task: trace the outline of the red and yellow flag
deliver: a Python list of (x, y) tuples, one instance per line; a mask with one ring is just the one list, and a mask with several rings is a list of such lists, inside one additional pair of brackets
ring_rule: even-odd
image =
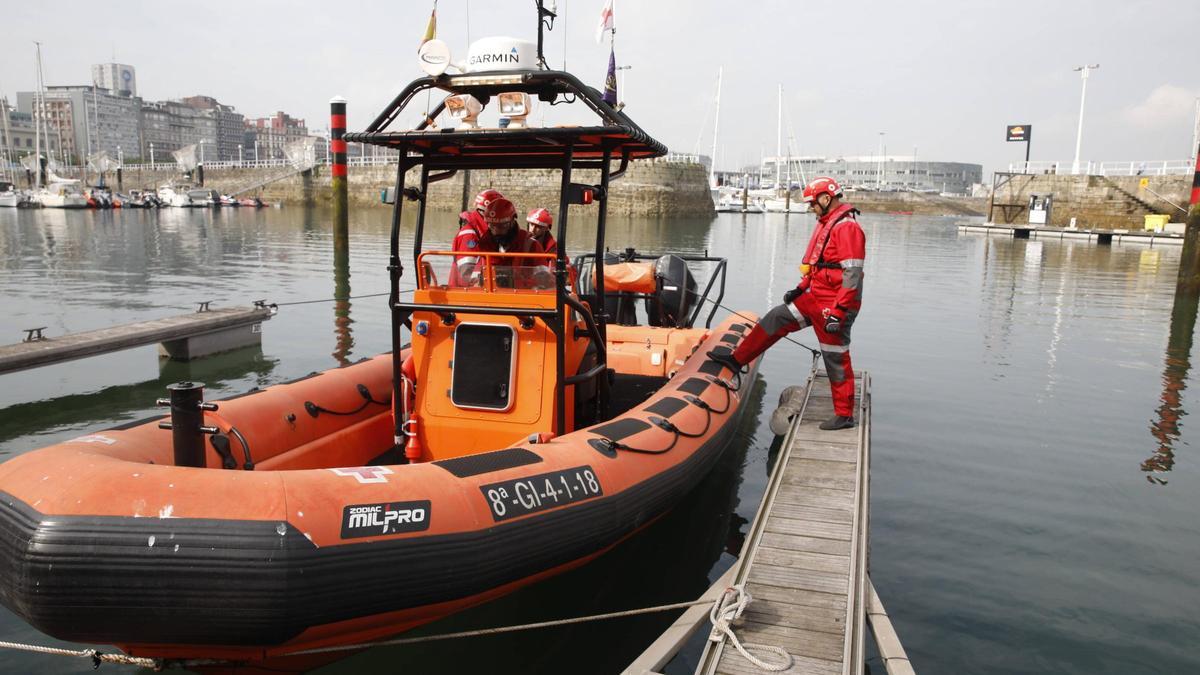
[(427, 42), (436, 38), (437, 21), (436, 12), (436, 0), (423, 38), (418, 48), (422, 46)]

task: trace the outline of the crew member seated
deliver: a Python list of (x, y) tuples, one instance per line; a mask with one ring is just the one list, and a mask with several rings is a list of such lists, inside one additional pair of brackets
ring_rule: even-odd
[[(487, 225), (487, 232), (479, 241), (478, 250), (482, 252), (517, 253), (545, 253), (540, 244), (526, 231), (517, 226), (517, 210), (510, 200), (500, 197), (491, 201), (483, 212), (483, 218)], [(548, 288), (553, 286), (553, 278), (544, 259), (494, 257), (489, 259), (495, 267), (497, 285), (516, 288)], [(478, 269), (474, 277), (481, 279)]]
[[(483, 217), (484, 211), (493, 201), (502, 197), (501, 193), (493, 189), (486, 189), (476, 195), (474, 211), (464, 211), (460, 214), (459, 221), (460, 228), (453, 241), (452, 252), (478, 252), (481, 239), (487, 234), (487, 225)], [(473, 275), (478, 261), (475, 255), (465, 255), (455, 256), (454, 265), (450, 272), (449, 286), (454, 287), (465, 287)]]
[(544, 208), (538, 208), (530, 211), (527, 216), (528, 230), (530, 234), (541, 246), (546, 253), (557, 254), (557, 243), (550, 231), (553, 224), (553, 217), (549, 210)]

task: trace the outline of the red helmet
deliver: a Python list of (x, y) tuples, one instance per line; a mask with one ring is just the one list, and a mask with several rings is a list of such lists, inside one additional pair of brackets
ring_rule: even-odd
[(835, 198), (840, 198), (843, 193), (841, 186), (832, 178), (823, 176), (815, 179), (806, 186), (803, 191), (803, 200), (810, 203), (815, 201), (817, 197), (823, 194), (827, 194)]
[(475, 209), (482, 212), (496, 199), (502, 197), (501, 193), (493, 189), (487, 189), (477, 194), (475, 201)]
[(546, 208), (538, 208), (530, 211), (527, 217), (527, 222), (536, 226), (550, 228), (553, 224), (553, 216)]
[(490, 202), (486, 207), (483, 213), (483, 218), (488, 225), (499, 224), (515, 221), (517, 213), (515, 207), (511, 201), (503, 197), (497, 197)]

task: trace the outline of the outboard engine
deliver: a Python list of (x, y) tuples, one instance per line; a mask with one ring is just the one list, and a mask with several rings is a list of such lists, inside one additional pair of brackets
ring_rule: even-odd
[(695, 303), (697, 297), (695, 280), (686, 262), (680, 257), (668, 254), (661, 257), (655, 262), (655, 274), (657, 281), (657, 289), (653, 298), (646, 298), (645, 305), (649, 324), (653, 326), (672, 327), (691, 327), (689, 321), (689, 313)]
[[(604, 310), (609, 322), (621, 325), (637, 325), (635, 303), (628, 293), (619, 293), (610, 288), (606, 288), (604, 303)], [(576, 286), (577, 293), (580, 297), (593, 295), (596, 291), (594, 259), (581, 257), (576, 259), (576, 266), (579, 271)], [(604, 265), (615, 265), (621, 262), (621, 258), (615, 252), (605, 252)]]

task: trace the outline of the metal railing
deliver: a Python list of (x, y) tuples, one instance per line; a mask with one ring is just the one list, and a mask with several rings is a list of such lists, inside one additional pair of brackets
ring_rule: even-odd
[(1043, 161), (1008, 164), (1008, 173), (1055, 175), (1141, 176), (1188, 175), (1193, 174), (1194, 168), (1189, 159), (1177, 160), (1131, 161), (1081, 162), (1076, 170), (1073, 161)]
[(684, 153), (668, 152), (668, 154), (663, 157), (658, 161), (684, 163), (699, 163), (699, 155), (692, 153)]

